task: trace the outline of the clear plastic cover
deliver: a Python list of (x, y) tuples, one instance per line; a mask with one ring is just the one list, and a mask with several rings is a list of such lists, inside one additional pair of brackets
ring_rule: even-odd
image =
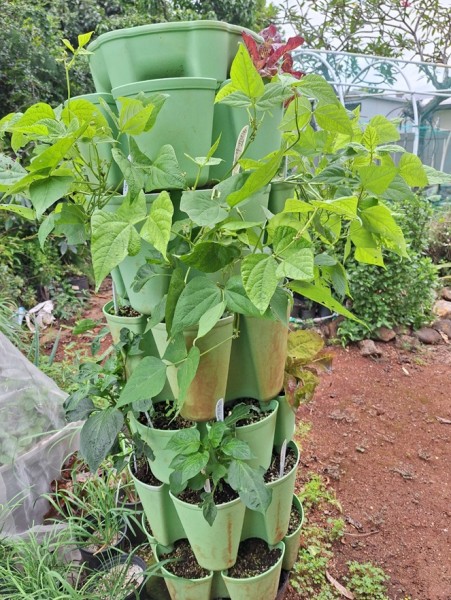
[(4, 335), (0, 333), (0, 530), (2, 534), (13, 535), (20, 534), (32, 527), (42, 523), (42, 519), (48, 508), (47, 501), (40, 496), (49, 491), (51, 481), (59, 476), (61, 467), (67, 455), (78, 447), (77, 425), (65, 426), (63, 405), (66, 395), (56, 384), (29, 361)]

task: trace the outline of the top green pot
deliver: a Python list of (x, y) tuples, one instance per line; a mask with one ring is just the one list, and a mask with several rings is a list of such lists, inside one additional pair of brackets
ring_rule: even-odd
[(257, 34), (244, 28), (217, 21), (200, 21), (160, 23), (112, 31), (101, 35), (88, 46), (90, 53), (89, 64), (97, 92), (109, 92), (116, 87), (135, 82), (153, 79), (176, 77), (200, 77), (213, 78), (222, 83), (228, 76), (231, 64), (237, 50), (242, 31), (246, 31), (258, 41), (263, 41)]

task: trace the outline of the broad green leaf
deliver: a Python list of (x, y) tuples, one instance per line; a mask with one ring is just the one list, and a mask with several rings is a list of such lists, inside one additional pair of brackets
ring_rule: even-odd
[(258, 98), (264, 94), (265, 88), (263, 81), (261, 77), (253, 63), (251, 58), (244, 44), (240, 44), (236, 55), (232, 63), (230, 75), (231, 75), (231, 81), (236, 90), (243, 92), (248, 98)]
[(172, 327), (174, 312), (180, 296), (185, 286), (184, 273), (178, 266), (172, 273), (169, 285), (167, 297), (165, 313), (165, 319), (167, 332), (170, 334)]
[(299, 330), (290, 333), (288, 337), (287, 352), (288, 356), (299, 360), (306, 364), (312, 361), (315, 357), (324, 347), (324, 342), (321, 335), (311, 330)]
[(332, 164), (328, 164), (325, 168), (315, 175), (312, 181), (316, 183), (325, 183), (331, 185), (341, 185), (346, 180), (347, 174), (346, 170), (338, 165)]
[(228, 231), (238, 231), (253, 228), (263, 224), (263, 221), (244, 221), (234, 220), (222, 223), (221, 222), (220, 229)]
[(314, 112), (315, 119), (320, 127), (325, 130), (331, 132), (340, 133), (352, 136), (353, 132), (352, 124), (345, 108), (340, 104), (326, 104), (319, 102)]
[(56, 216), (54, 212), (52, 212), (43, 220), (39, 228), (38, 233), (38, 238), (40, 245), (41, 249), (43, 249), (47, 238), (53, 230), (55, 226), (55, 218)]
[(36, 211), (37, 218), (40, 218), (46, 210), (56, 202), (64, 197), (69, 191), (74, 180), (74, 177), (58, 177), (50, 176), (50, 177), (36, 181), (30, 185), (29, 191), (32, 204)]
[(288, 293), (286, 289), (282, 288), (281, 286), (277, 286), (274, 294), (270, 302), (270, 309), (273, 316), (286, 326), (288, 327), (289, 312), (289, 307), (292, 303), (292, 296)]
[(437, 170), (432, 167), (423, 164), (423, 168), (426, 174), (428, 179), (429, 185), (438, 185), (442, 184), (451, 185), (451, 174), (447, 173)]
[(227, 309), (232, 312), (242, 314), (246, 316), (261, 317), (260, 312), (249, 299), (244, 288), (240, 274), (229, 278), (226, 284), (224, 292)]
[(151, 103), (146, 106), (138, 99), (123, 97), (118, 97), (116, 101), (120, 103), (119, 120), (119, 128), (121, 133), (123, 133), (135, 136), (139, 135), (146, 131), (146, 127), (154, 107)]
[(144, 356), (134, 369), (132, 374), (123, 389), (116, 404), (117, 409), (118, 408), (143, 400), (151, 399), (158, 395), (163, 388), (166, 381), (166, 365), (159, 358), (152, 356)]
[(298, 96), (291, 102), (285, 112), (279, 128), (280, 129), (285, 132), (300, 132), (310, 123), (312, 116), (312, 106), (310, 100), (303, 96)]
[(348, 318), (364, 324), (361, 320), (357, 319), (353, 314), (332, 297), (330, 289), (310, 283), (304, 282), (291, 282), (288, 287), (294, 291), (330, 309), (331, 311), (339, 313)]
[(211, 242), (207, 241), (196, 244), (192, 252), (180, 257), (184, 264), (195, 268), (206, 273), (213, 273), (222, 269), (237, 259), (240, 255), (240, 249), (234, 245), (224, 245), (218, 242)]
[(94, 273), (97, 289), (106, 276), (129, 255), (137, 254), (140, 247), (140, 238), (134, 226), (113, 214), (102, 210), (94, 213), (91, 220), (91, 229), (92, 233), (91, 248)]
[(378, 144), (380, 143), (380, 139), (376, 128), (370, 125), (368, 125), (365, 129), (362, 139), (362, 144), (372, 153), (374, 153)]
[(257, 102), (256, 107), (258, 111), (265, 111), (270, 110), (276, 107), (281, 107), (284, 102), (293, 95), (292, 90), (286, 88), (278, 82), (269, 83), (264, 86), (264, 92)]
[(71, 99), (64, 108), (61, 115), (62, 121), (68, 125), (73, 120), (75, 116), (81, 124), (87, 122), (89, 126), (84, 134), (84, 137), (94, 138), (95, 137), (111, 137), (111, 130), (106, 119), (97, 106), (85, 99), (81, 98), (77, 99)]
[(301, 240), (298, 240), (295, 245), (283, 254), (283, 258), (277, 268), (276, 274), (278, 278), (282, 278), (286, 277), (293, 279), (304, 281), (311, 281), (314, 277), (314, 257), (312, 249), (309, 247), (301, 247)]
[(165, 449), (175, 451), (179, 454), (184, 454), (186, 455), (194, 453), (198, 451), (201, 445), (200, 436), (200, 431), (193, 427), (191, 428), (182, 429), (170, 437)]
[(380, 247), (372, 248), (368, 248), (356, 247), (355, 249), (354, 256), (357, 261), (368, 264), (372, 264), (383, 267), (384, 265), (382, 250)]
[(176, 455), (170, 465), (170, 468), (172, 468), (181, 474), (181, 481), (184, 482), (194, 477), (204, 469), (208, 463), (209, 457), (208, 451), (200, 451), (188, 455), (182, 454)]
[(301, 200), (295, 199), (286, 200), (283, 212), (286, 213), (305, 213), (312, 212), (314, 209), (312, 205), (308, 203)]
[(166, 260), (166, 252), (171, 233), (172, 217), (174, 212), (174, 208), (169, 195), (168, 191), (162, 191), (151, 205), (149, 215), (140, 232), (141, 237), (156, 248), (163, 256)]
[(363, 226), (372, 233), (375, 233), (393, 242), (398, 247), (398, 252), (405, 256), (406, 256), (406, 245), (401, 228), (397, 225), (389, 209), (382, 205), (376, 205), (360, 212)]
[(211, 331), (218, 322), (222, 316), (224, 312), (226, 307), (226, 303), (224, 301), (219, 304), (213, 307), (212, 307), (203, 314), (199, 321), (199, 326), (197, 335), (196, 340), (201, 338)]
[(115, 212), (116, 216), (132, 224), (138, 223), (144, 220), (147, 216), (147, 212), (146, 198), (144, 193), (141, 189), (137, 195), (133, 196), (131, 190), (129, 189), (128, 193), (123, 199), (120, 206)]
[(420, 158), (411, 153), (406, 153), (401, 156), (399, 163), (399, 174), (403, 177), (407, 184), (413, 187), (423, 187), (428, 185), (428, 178)]
[(353, 219), (357, 218), (357, 212), (358, 200), (357, 196), (352, 196), (348, 197), (343, 197), (325, 201), (320, 201), (312, 200), (312, 205), (318, 208), (321, 208), (329, 212), (343, 216), (349, 219)]
[(212, 226), (224, 220), (228, 215), (226, 208), (227, 206), (216, 197), (212, 197), (211, 189), (204, 191), (187, 191), (183, 192), (180, 205), (180, 210), (186, 212), (192, 221), (198, 225), (203, 226)]
[(187, 356), (187, 350), (186, 346), (185, 337), (181, 331), (168, 341), (168, 344), (163, 356), (163, 360), (170, 362), (174, 364), (179, 363), (184, 360)]
[(82, 207), (76, 204), (60, 203), (55, 211), (54, 230), (56, 235), (62, 235), (66, 238), (66, 242), (70, 245), (76, 245), (85, 243), (88, 238), (87, 216)]
[(71, 136), (59, 140), (54, 144), (42, 152), (35, 158), (31, 162), (29, 167), (30, 173), (44, 169), (51, 169), (56, 168), (61, 161), (68, 158), (71, 150), (76, 140), (76, 136), (71, 135)]
[(185, 177), (179, 165), (174, 149), (171, 145), (167, 144), (162, 146), (155, 160), (147, 170), (149, 174), (146, 180), (145, 186), (147, 192), (158, 189), (183, 189), (186, 184)]
[(113, 148), (111, 152), (114, 160), (118, 166), (127, 184), (129, 192), (133, 198), (137, 196), (144, 186), (145, 179), (145, 175), (142, 170), (134, 166), (126, 156), (117, 148)]
[(36, 220), (36, 214), (34, 210), (30, 208), (15, 204), (0, 204), (0, 210), (2, 210), (14, 213), (27, 220), (33, 221)]
[(367, 190), (376, 194), (381, 194), (386, 190), (398, 173), (398, 169), (394, 167), (374, 165), (374, 164), (358, 168), (358, 173), (363, 187)]
[(283, 152), (277, 152), (269, 161), (263, 164), (248, 177), (243, 187), (239, 190), (234, 192), (227, 197), (227, 203), (232, 207), (236, 205), (270, 183), (276, 174), (278, 170), (283, 156)]
[(79, 48), (82, 48), (88, 44), (94, 32), (93, 31), (82, 34), (78, 34), (78, 44)]
[(222, 421), (218, 421), (213, 423), (208, 432), (208, 438), (213, 448), (217, 448), (220, 444), (222, 440), (224, 435), (228, 428), (226, 424)]
[(232, 488), (239, 493), (240, 498), (249, 509), (260, 512), (264, 514), (271, 503), (272, 493), (270, 489), (266, 486), (260, 473), (245, 463), (239, 460), (232, 460), (228, 470), (227, 481)]
[(177, 379), (179, 390), (177, 401), (179, 410), (183, 405), (189, 388), (196, 375), (200, 360), (200, 352), (198, 346), (192, 346), (186, 359), (177, 370)]
[(251, 301), (262, 315), (266, 310), (274, 293), (278, 283), (278, 279), (276, 274), (277, 264), (273, 257), (263, 254), (252, 254), (245, 257), (242, 262), (241, 269), (242, 280), (246, 293)]
[(255, 457), (254, 456), (251, 451), (248, 443), (244, 441), (237, 438), (230, 438), (226, 443), (221, 446), (221, 451), (228, 456), (234, 459), (245, 460), (249, 460)]
[(171, 331), (171, 336), (192, 326), (198, 324), (203, 314), (212, 307), (218, 305), (222, 300), (222, 295), (220, 290), (217, 285), (205, 277), (199, 276), (190, 280), (181, 293), (175, 309)]
[(294, 87), (308, 98), (313, 98), (328, 104), (338, 104), (339, 102), (335, 91), (333, 88), (322, 76), (314, 74), (308, 74), (292, 84)]
[(0, 191), (7, 191), (8, 187), (15, 184), (27, 175), (26, 170), (21, 166), (19, 162), (12, 160), (10, 157), (0, 153)]
[(215, 103), (221, 102), (225, 97), (231, 94), (236, 91), (236, 89), (234, 85), (230, 82), (229, 82), (218, 91), (215, 98)]
[(396, 141), (400, 139), (400, 134), (398, 129), (395, 124), (382, 115), (376, 115), (370, 120), (369, 125), (373, 127), (377, 132), (380, 144), (385, 144), (391, 142)]
[(220, 101), (224, 104), (237, 108), (247, 108), (251, 106), (253, 101), (243, 92), (238, 90), (234, 90), (222, 96)]
[(121, 412), (112, 406), (105, 409), (91, 414), (83, 426), (80, 433), (80, 452), (88, 464), (91, 472), (96, 472), (101, 462), (105, 459), (115, 443), (118, 435), (122, 428), (124, 422), (124, 418)]
[(67, 422), (85, 421), (96, 408), (92, 400), (88, 397), (83, 397), (73, 406), (65, 406), (65, 415)]

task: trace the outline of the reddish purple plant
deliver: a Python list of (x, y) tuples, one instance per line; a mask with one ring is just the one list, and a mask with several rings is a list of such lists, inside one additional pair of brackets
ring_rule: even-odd
[(249, 34), (242, 32), (243, 40), (256, 68), (262, 77), (274, 77), (279, 71), (290, 74), (298, 79), (302, 77), (304, 73), (300, 71), (293, 70), (293, 60), (290, 52), (304, 43), (304, 38), (297, 36), (289, 38), (287, 42), (283, 42), (280, 34), (275, 25), (271, 25), (258, 33), (264, 39), (263, 43), (258, 44)]

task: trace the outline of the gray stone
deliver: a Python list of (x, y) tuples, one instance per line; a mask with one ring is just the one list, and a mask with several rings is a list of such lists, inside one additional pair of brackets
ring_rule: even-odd
[(380, 327), (375, 331), (376, 339), (380, 341), (387, 342), (391, 341), (392, 340), (396, 337), (396, 332), (392, 329), (390, 329), (386, 327)]
[(442, 300), (438, 300), (434, 305), (433, 310), (434, 314), (435, 314), (441, 318), (445, 318), (446, 319), (451, 318), (451, 303), (450, 301)]
[(441, 298), (448, 301), (451, 301), (451, 287), (445, 287), (441, 290), (440, 294)]
[(420, 342), (418, 338), (413, 336), (407, 335), (399, 335), (396, 339), (395, 343), (398, 348), (409, 351), (414, 351), (418, 349), (420, 345)]
[(432, 328), (443, 333), (451, 340), (451, 319), (442, 319), (435, 322), (431, 325)]
[(435, 344), (442, 343), (443, 339), (438, 331), (432, 328), (428, 327), (424, 327), (415, 332), (415, 336), (424, 344)]
[(381, 356), (382, 352), (376, 345), (373, 340), (366, 339), (359, 342), (360, 352), (362, 356)]

